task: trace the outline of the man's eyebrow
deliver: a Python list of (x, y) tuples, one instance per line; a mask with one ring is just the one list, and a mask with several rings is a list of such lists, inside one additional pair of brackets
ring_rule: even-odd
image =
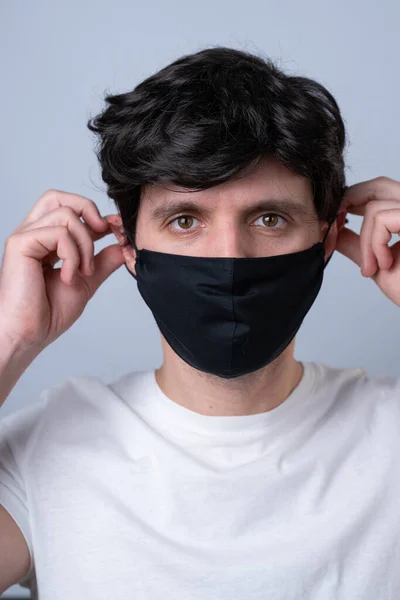
[[(290, 216), (315, 219), (315, 213), (308, 207), (297, 201), (290, 199), (285, 198), (281, 199), (274, 199), (264, 200), (257, 202), (244, 208), (244, 213), (247, 215), (263, 211), (268, 212), (283, 212)], [(176, 214), (180, 214), (196, 212), (200, 211), (207, 214), (211, 212), (211, 209), (202, 207), (201, 202), (197, 203), (185, 200), (165, 202), (159, 206), (155, 206), (150, 212), (150, 219), (153, 221), (162, 221)]]

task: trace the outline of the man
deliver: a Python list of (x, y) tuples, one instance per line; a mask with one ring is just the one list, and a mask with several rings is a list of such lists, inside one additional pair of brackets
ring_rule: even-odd
[[(335, 248), (355, 262), (393, 302), (400, 306), (399, 242), (389, 249), (391, 234), (400, 231), (400, 182), (381, 177), (346, 188), (343, 158), (345, 131), (337, 103), (325, 88), (309, 79), (287, 76), (267, 60), (229, 48), (212, 48), (177, 60), (127, 93), (106, 98), (108, 107), (88, 125), (100, 138), (98, 156), (109, 196), (114, 199), (119, 213), (102, 218), (93, 202), (78, 195), (48, 190), (6, 243), (0, 280), (1, 349), (0, 388), (3, 400), (38, 353), (73, 324), (102, 282), (122, 265), (133, 276), (161, 331), (164, 361), (155, 371), (129, 373), (108, 385), (96, 377), (74, 377), (46, 391), (39, 402), (0, 420), (0, 591), (17, 582), (31, 588), (34, 598), (69, 598), (202, 599), (398, 599), (400, 591), (400, 469), (397, 458), (400, 451), (399, 381), (370, 377), (360, 369), (334, 369), (315, 363), (294, 360), (295, 335), (320, 290), (324, 270)], [(345, 227), (346, 212), (364, 217), (360, 237)], [(94, 241), (112, 232), (119, 241), (94, 256)], [(62, 269), (52, 268), (62, 258)]]

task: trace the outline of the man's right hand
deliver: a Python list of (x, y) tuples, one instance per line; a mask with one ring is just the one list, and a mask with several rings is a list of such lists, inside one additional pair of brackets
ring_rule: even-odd
[[(21, 225), (6, 239), (0, 274), (0, 334), (22, 347), (43, 349), (59, 337), (79, 318), (88, 302), (103, 282), (125, 262), (119, 244), (109, 245), (94, 257), (94, 242), (113, 232), (108, 222), (102, 218), (95, 203), (85, 197), (57, 190), (48, 190), (40, 198)], [(61, 258), (62, 268), (52, 268)], [(94, 258), (94, 270), (90, 267)]]

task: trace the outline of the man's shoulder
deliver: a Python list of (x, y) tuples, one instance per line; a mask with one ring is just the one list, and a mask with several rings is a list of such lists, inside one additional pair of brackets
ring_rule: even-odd
[(315, 378), (317, 390), (322, 393), (328, 393), (349, 402), (369, 404), (392, 404), (396, 409), (400, 409), (400, 377), (397, 377), (385, 374), (373, 374), (363, 367), (350, 367), (332, 366), (321, 363), (311, 363), (316, 374)]
[(83, 419), (87, 416), (89, 419), (95, 418), (96, 414), (108, 416), (122, 404), (126, 404), (131, 398), (141, 394), (147, 389), (152, 378), (153, 371), (128, 371), (108, 381), (99, 376), (91, 375), (69, 377), (60, 384), (45, 390), (42, 394), (42, 400), (47, 399), (46, 410), (66, 414), (74, 415)]
[(51, 437), (59, 437), (68, 431), (79, 431), (83, 426), (88, 431), (92, 428), (109, 422), (117, 412), (123, 410), (123, 406), (132, 395), (137, 395), (144, 386), (145, 381), (151, 380), (152, 371), (133, 371), (122, 374), (110, 382), (106, 382), (99, 376), (86, 375), (78, 376), (71, 376), (59, 383), (42, 390), (39, 399), (32, 403), (0, 418), (0, 435), (8, 437), (23, 447), (28, 442), (28, 438), (38, 440)]

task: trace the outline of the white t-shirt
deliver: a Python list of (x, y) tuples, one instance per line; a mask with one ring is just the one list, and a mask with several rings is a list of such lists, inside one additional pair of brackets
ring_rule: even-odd
[(24, 583), (39, 600), (129, 600), (400, 600), (400, 380), (367, 376), (361, 369), (336, 369), (305, 362), (302, 382), (281, 405), (265, 413), (242, 416), (208, 416), (193, 412), (166, 397), (158, 386), (153, 371), (126, 374), (110, 385), (95, 377), (72, 377), (62, 384), (44, 391), (39, 401), (0, 420), (0, 501), (17, 522), (30, 548), (32, 568)]

